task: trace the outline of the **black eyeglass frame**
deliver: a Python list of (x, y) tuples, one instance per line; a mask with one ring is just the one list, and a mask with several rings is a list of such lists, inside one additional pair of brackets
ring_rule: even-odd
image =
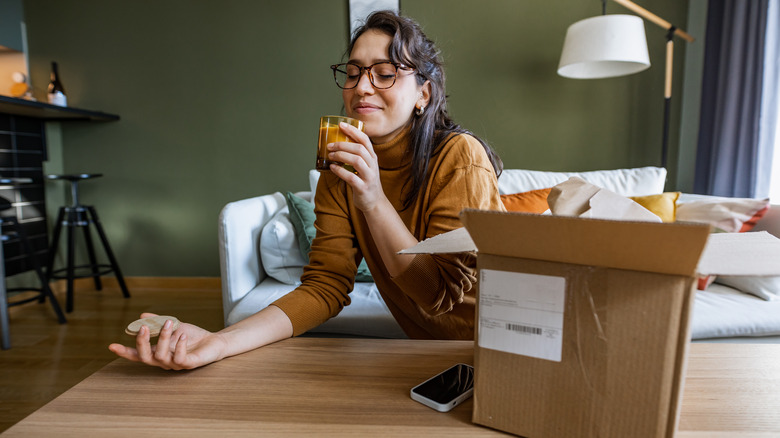
[[(389, 89), (394, 85), (398, 77), (398, 70), (414, 71), (415, 69), (396, 62), (388, 61), (381, 61), (364, 67), (351, 62), (332, 65), (330, 67), (333, 72), (334, 80), (339, 88), (344, 89), (354, 89), (360, 81), (364, 71), (368, 73), (369, 80), (373, 87), (377, 89)], [(392, 64), (395, 68), (395, 72), (392, 83), (386, 87), (380, 87), (375, 84), (372, 69), (376, 66), (381, 64)], [(337, 76), (337, 72), (339, 68), (348, 65), (356, 66), (359, 70), (358, 78), (353, 86), (349, 87), (344, 87), (340, 85)], [(346, 74), (346, 71), (341, 71), (345, 74)]]

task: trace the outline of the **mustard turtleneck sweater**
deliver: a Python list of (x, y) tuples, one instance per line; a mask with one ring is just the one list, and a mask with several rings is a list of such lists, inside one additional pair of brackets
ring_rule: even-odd
[[(472, 253), (431, 255), (425, 254), (417, 255), (405, 271), (392, 278), (385, 268), (362, 212), (355, 207), (351, 188), (332, 173), (322, 172), (315, 194), (316, 234), (299, 287), (273, 303), (287, 314), (291, 321), (296, 337), (336, 315), (350, 303), (349, 293), (353, 287), (358, 263), (365, 258), (378, 289), (389, 309), (401, 327), (410, 338), (425, 339), (474, 339), (476, 255)], [(463, 134), (451, 136), (431, 159), (429, 167), (429, 179), (414, 203), (409, 208), (403, 209), (403, 197), (411, 181), (411, 157), (406, 152), (409, 142), (408, 131), (387, 143), (374, 145), (384, 192), (411, 233), (420, 241), (463, 226), (459, 219), (459, 212), (465, 208), (504, 210), (499, 194), (496, 175), (483, 147), (475, 138)]]

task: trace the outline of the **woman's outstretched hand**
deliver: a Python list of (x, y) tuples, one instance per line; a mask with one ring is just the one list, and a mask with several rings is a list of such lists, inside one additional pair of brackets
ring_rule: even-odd
[(351, 165), (355, 169), (356, 173), (351, 172), (340, 165), (331, 164), (330, 168), (333, 173), (346, 182), (352, 187), (356, 207), (364, 212), (374, 209), (383, 202), (387, 202), (381, 183), (377, 158), (370, 139), (365, 133), (353, 126), (343, 122), (338, 126), (344, 134), (351, 138), (355, 142), (338, 142), (329, 145), (329, 159)]
[[(110, 345), (109, 350), (121, 357), (133, 361), (140, 362), (165, 369), (179, 370), (196, 368), (223, 359), (226, 348), (226, 342), (220, 334), (213, 333), (191, 324), (181, 323), (177, 329), (173, 330), (171, 320), (165, 322), (160, 334), (156, 345), (151, 345), (149, 327), (143, 326), (136, 337), (136, 348), (132, 348), (116, 343)], [(142, 313), (141, 318), (158, 316), (152, 313)]]

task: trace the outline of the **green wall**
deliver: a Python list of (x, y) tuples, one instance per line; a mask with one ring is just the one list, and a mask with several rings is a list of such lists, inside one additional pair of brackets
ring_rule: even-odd
[[(127, 1), (77, 0), (57, 2), (25, 0), (24, 9), (28, 30), (32, 82), (42, 100), (48, 80), (49, 62), (57, 60), (70, 105), (121, 115), (120, 122), (62, 122), (49, 137), (57, 171), (104, 173), (104, 178), (82, 184), (83, 201), (97, 207), (124, 272), (128, 276), (218, 276), (217, 215), (226, 202), (283, 190), (305, 190), (314, 158), (315, 126), (320, 115), (341, 112), (342, 103), (327, 66), (339, 60), (347, 45), (348, 7), (347, 0), (243, 1)], [(572, 171), (655, 165), (660, 163), (662, 114), (664, 30), (646, 22), (653, 67), (640, 74), (622, 78), (586, 81), (564, 79), (555, 74), (566, 28), (575, 21), (601, 13), (598, 0), (481, 0), (404, 0), (401, 12), (418, 20), (442, 49), (447, 68), (451, 111), (456, 120), (491, 143), (503, 157), (506, 167)], [(641, 5), (671, 21), (685, 24), (688, 1), (646, 0)], [(680, 105), (675, 101), (672, 131), (672, 156), (676, 154)], [(677, 44), (675, 85), (682, 82), (684, 45)], [(607, 13), (627, 13), (621, 6), (610, 2)], [(668, 187), (674, 187), (674, 161)]]

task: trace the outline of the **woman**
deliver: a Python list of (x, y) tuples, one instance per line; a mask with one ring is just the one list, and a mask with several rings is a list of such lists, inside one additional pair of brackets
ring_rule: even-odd
[(364, 257), (384, 300), (402, 328), (410, 338), (473, 339), (474, 311), (475, 255), (470, 253), (439, 255), (401, 255), (397, 253), (426, 238), (461, 227), (458, 215), (463, 208), (503, 210), (496, 181), (503, 163), (486, 144), (455, 124), (447, 113), (443, 71), (438, 51), (414, 21), (389, 12), (377, 12), (356, 32), (347, 51), (349, 62), (333, 66), (335, 80), (342, 91), (346, 115), (364, 121), (365, 133), (343, 123), (341, 129), (354, 141), (329, 144), (330, 159), (352, 165), (356, 174), (336, 165), (321, 175), (315, 196), (317, 234), (299, 287), (253, 316), (214, 334), (186, 323), (173, 332), (170, 322), (165, 324), (155, 347), (150, 344), (148, 327), (142, 328), (137, 337), (135, 350), (115, 343), (109, 347), (116, 355), (168, 369), (190, 369), (306, 332), (335, 315), (348, 303), (359, 261)]

